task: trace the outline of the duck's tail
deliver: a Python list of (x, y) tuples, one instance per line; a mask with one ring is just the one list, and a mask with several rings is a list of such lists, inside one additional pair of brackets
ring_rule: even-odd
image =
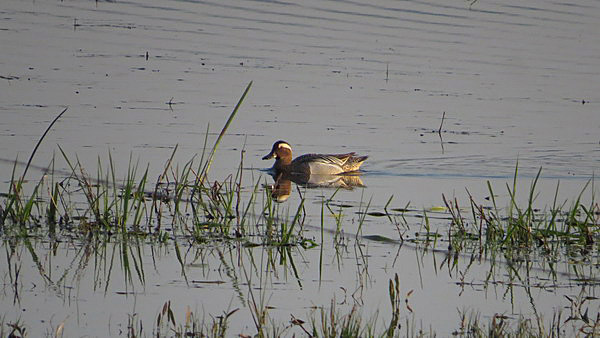
[(367, 156), (350, 156), (344, 165), (343, 168), (345, 172), (349, 172), (358, 171), (363, 162), (369, 157)]

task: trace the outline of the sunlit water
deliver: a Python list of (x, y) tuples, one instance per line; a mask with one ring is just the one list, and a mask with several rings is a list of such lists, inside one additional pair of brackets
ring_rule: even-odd
[[(577, 295), (582, 287), (568, 266), (559, 267), (557, 276), (534, 266), (526, 280), (508, 276), (500, 263), (497, 283), (481, 286), (492, 266), (489, 261), (478, 262), (466, 272), (467, 258), (459, 260), (459, 271), (442, 264), (445, 253), (424, 253), (414, 246), (363, 240), (358, 248), (354, 241), (362, 209), (381, 211), (392, 194), (391, 208), (410, 206), (420, 209), (443, 205), (442, 194), (468, 202), (466, 189), (482, 203), (488, 194), (488, 179), (504, 202), (518, 160), (520, 199), (526, 199), (529, 185), (539, 168), (543, 168), (536, 205), (542, 209), (553, 202), (556, 186), (560, 180), (559, 200), (574, 199), (597, 170), (600, 151), (600, 34), (600, 5), (594, 1), (478, 1), (471, 6), (463, 1), (151, 1), (6, 1), (0, 5), (0, 171), (3, 190), (10, 177), (14, 159), (25, 162), (46, 125), (66, 106), (70, 107), (42, 144), (29, 175), (36, 179), (55, 154), (57, 170), (69, 173), (56, 144), (93, 173), (99, 156), (106, 164), (109, 151), (123, 177), (130, 157), (150, 166), (150, 177), (157, 177), (176, 144), (180, 145), (174, 161), (181, 166), (202, 149), (205, 132), (209, 124), (211, 145), (249, 80), (255, 82), (221, 145), (211, 172), (212, 179), (221, 179), (237, 169), (242, 148), (247, 188), (262, 179), (271, 184), (271, 178), (259, 169), (273, 164), (259, 160), (279, 138), (291, 143), (296, 153), (355, 151), (369, 156), (362, 178), (366, 187), (337, 193), (338, 203), (349, 205), (343, 225), (348, 242), (343, 252), (334, 252), (331, 233), (326, 231), (324, 249), (292, 250), (296, 273), (289, 263), (275, 262), (264, 275), (270, 254), (262, 248), (186, 248), (183, 269), (171, 247), (140, 245), (144, 282), (135, 273), (129, 283), (122, 271), (118, 244), (105, 246), (103, 259), (93, 260), (99, 249), (88, 243), (59, 243), (56, 249), (36, 240), (32, 252), (22, 246), (13, 254), (6, 250), (0, 264), (4, 290), (0, 303), (6, 321), (22, 320), (33, 337), (51, 331), (64, 321), (68, 336), (126, 334), (128, 314), (144, 322), (148, 333), (164, 303), (170, 300), (181, 323), (188, 305), (194, 313), (217, 316), (226, 310), (243, 309), (231, 316), (231, 333), (255, 332), (247, 306), (251, 288), (256, 297), (262, 291), (273, 318), (285, 326), (291, 315), (306, 319), (314, 306), (330, 306), (332, 298), (345, 310), (357, 302), (368, 319), (379, 309), (381, 322), (388, 319), (388, 281), (398, 272), (403, 293), (414, 290), (408, 300), (414, 314), (405, 309), (403, 318), (414, 318), (417, 327), (432, 328), (445, 335), (458, 328), (459, 311), (477, 311), (486, 319), (497, 313), (511, 316), (541, 314), (549, 320), (554, 312), (568, 305), (563, 295)], [(307, 237), (320, 239), (320, 200), (333, 194), (332, 189), (307, 190)], [(360, 233), (398, 238), (397, 230), (387, 218), (367, 216)], [(17, 297), (12, 287), (7, 257), (21, 266)], [(422, 230), (423, 219), (409, 216), (410, 234)], [(295, 192), (282, 207), (295, 211), (300, 197)], [(326, 217), (325, 229), (335, 230), (333, 217)], [(259, 292), (259, 277), (267, 275), (264, 288)], [(104, 264), (115, 254), (112, 272)], [(447, 218), (433, 223), (445, 230)]]

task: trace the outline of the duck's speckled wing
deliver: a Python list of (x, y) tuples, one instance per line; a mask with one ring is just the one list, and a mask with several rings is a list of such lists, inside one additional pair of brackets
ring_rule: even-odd
[(293, 161), (293, 166), (296, 168), (302, 168), (302, 170), (308, 169), (308, 172), (312, 174), (323, 174), (327, 175), (336, 174), (340, 174), (345, 172), (357, 170), (361, 163), (354, 163), (356, 153), (347, 153), (345, 154), (308, 154), (300, 156)]
[(343, 166), (350, 157), (354, 155), (354, 153), (349, 153), (345, 154), (306, 154), (298, 157), (292, 162), (299, 163), (312, 162), (316, 162), (326, 164), (334, 164), (339, 166)]

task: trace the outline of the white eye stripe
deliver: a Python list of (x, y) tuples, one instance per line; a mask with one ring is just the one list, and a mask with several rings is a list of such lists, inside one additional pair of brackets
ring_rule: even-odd
[(291, 148), (289, 144), (285, 143), (280, 143), (278, 146), (278, 148), (285, 148), (291, 150)]

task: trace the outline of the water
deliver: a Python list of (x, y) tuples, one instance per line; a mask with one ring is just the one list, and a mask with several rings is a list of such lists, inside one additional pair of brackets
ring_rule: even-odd
[[(246, 178), (272, 180), (258, 169), (272, 165), (260, 160), (278, 139), (291, 143), (295, 153), (355, 151), (369, 156), (362, 179), (367, 188), (339, 192), (338, 200), (351, 205), (343, 227), (352, 241), (360, 215), (355, 213), (371, 199), (371, 210), (381, 211), (392, 194), (395, 209), (409, 204), (418, 209), (442, 206), (442, 194), (468, 202), (466, 190), (481, 201), (487, 196), (488, 179), (504, 199), (518, 160), (522, 199), (539, 168), (543, 168), (536, 204), (541, 208), (553, 202), (555, 187), (560, 179), (560, 199), (574, 198), (598, 169), (599, 149), (600, 5), (594, 1), (560, 2), (478, 1), (471, 6), (463, 1), (204, 1), (34, 1), (7, 1), (0, 6), (0, 158), (1, 186), (6, 189), (15, 157), (24, 163), (47, 124), (66, 106), (70, 107), (42, 144), (29, 176), (37, 178), (61, 146), (67, 154), (76, 154), (88, 171), (93, 173), (99, 155), (105, 162), (110, 152), (123, 176), (130, 157), (150, 166), (150, 177), (157, 177), (175, 146), (179, 145), (176, 161), (181, 166), (201, 150), (207, 125), (211, 125), (210, 145), (249, 81), (254, 81), (252, 89), (224, 139), (214, 163), (211, 178), (222, 179), (237, 168), (243, 147)], [(171, 247), (140, 246), (146, 281), (128, 284), (115, 266), (110, 283), (96, 274), (82, 252), (88, 243), (61, 243), (54, 254), (43, 240), (35, 245), (46, 274), (53, 270), (50, 283), (22, 246), (17, 252), (22, 265), (19, 302), (9, 291), (0, 299), (6, 320), (21, 319), (35, 336), (64, 322), (68, 336), (120, 334), (127, 331), (127, 315), (135, 312), (150, 327), (165, 301), (171, 300), (182, 319), (186, 306), (217, 316), (225, 309), (242, 308), (233, 318), (232, 333), (252, 332), (253, 325), (245, 302), (250, 295), (242, 273), (249, 253), (222, 248), (233, 267), (227, 269), (211, 248), (190, 248), (212, 252), (197, 266), (186, 266), (187, 284)], [(328, 306), (333, 298), (349, 307), (355, 301), (365, 305), (367, 319), (373, 311), (388, 312), (387, 283), (398, 272), (404, 292), (415, 290), (409, 299), (419, 324), (445, 335), (458, 328), (458, 309), (476, 309), (487, 319), (495, 313), (511, 315), (541, 313), (548, 319), (555, 310), (568, 305), (563, 294), (576, 295), (581, 287), (568, 272), (558, 277), (559, 288), (537, 288), (529, 298), (528, 287), (510, 287), (500, 283), (484, 290), (476, 284), (485, 278), (490, 262), (481, 262), (467, 274), (475, 284), (465, 288), (458, 284), (461, 275), (439, 266), (445, 254), (424, 254), (415, 246), (363, 241), (369, 263), (365, 263), (351, 242), (346, 253), (332, 253), (332, 235), (327, 235), (325, 273), (318, 271), (319, 249), (292, 252), (301, 278), (296, 278), (287, 264), (273, 266), (277, 272), (265, 289), (267, 302), (276, 308), (269, 314), (285, 324), (291, 315), (303, 317), (315, 306)], [(321, 198), (333, 194), (332, 190), (307, 190), (310, 236), (317, 238)], [(385, 219), (367, 216), (363, 233), (398, 237), (396, 229)], [(411, 233), (423, 227), (421, 218), (410, 218)], [(300, 198), (294, 192), (286, 203), (293, 212)], [(5, 290), (10, 288), (6, 263), (1, 264)], [(57, 170), (69, 171), (65, 162), (57, 159)], [(189, 282), (195, 280), (220, 280), (222, 284)], [(548, 272), (540, 268), (538, 279), (545, 282)], [(258, 258), (265, 254), (261, 248), (249, 250)], [(327, 227), (335, 230), (335, 222), (329, 217)]]

